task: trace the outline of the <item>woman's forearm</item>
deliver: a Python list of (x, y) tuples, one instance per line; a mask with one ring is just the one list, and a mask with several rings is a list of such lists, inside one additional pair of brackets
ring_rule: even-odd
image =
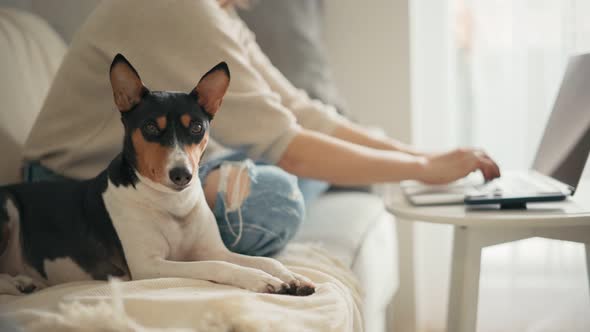
[(381, 150), (385, 150), (398, 151), (417, 156), (423, 155), (418, 151), (414, 148), (408, 145), (385, 136), (384, 137), (370, 133), (365, 128), (351, 122), (343, 122), (335, 129), (331, 136), (349, 142)]
[(306, 130), (301, 130), (288, 147), (277, 165), (291, 173), (298, 176), (318, 179), (341, 185), (362, 185), (380, 182), (395, 182), (407, 179), (417, 179), (424, 164), (423, 158), (396, 151), (380, 150), (344, 141), (337, 138)]

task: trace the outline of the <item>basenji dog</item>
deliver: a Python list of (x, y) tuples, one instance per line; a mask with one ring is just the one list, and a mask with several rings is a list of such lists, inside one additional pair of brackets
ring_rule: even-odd
[(0, 188), (0, 292), (18, 295), (56, 284), (82, 280), (105, 280), (111, 276), (126, 280), (173, 277), (201, 279), (259, 292), (299, 295), (310, 295), (316, 287), (309, 279), (294, 273), (272, 258), (246, 256), (230, 252), (223, 244), (215, 218), (207, 203), (198, 175), (199, 162), (208, 142), (210, 124), (220, 107), (230, 82), (230, 71), (223, 61), (205, 74), (189, 93), (151, 91), (144, 85), (137, 72), (123, 55), (114, 56), (110, 69), (110, 78), (115, 104), (119, 111), (124, 128), (123, 150), (104, 171), (93, 179), (82, 181), (45, 182), (11, 185)]

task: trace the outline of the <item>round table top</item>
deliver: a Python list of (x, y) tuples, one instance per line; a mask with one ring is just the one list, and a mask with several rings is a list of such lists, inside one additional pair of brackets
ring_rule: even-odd
[(541, 227), (580, 226), (590, 226), (590, 179), (586, 179), (580, 185), (574, 196), (560, 202), (528, 203), (527, 209), (519, 210), (500, 210), (498, 205), (480, 205), (476, 206), (456, 205), (426, 206), (414, 206), (404, 196), (398, 186), (393, 186), (384, 191), (386, 205), (389, 211), (399, 219), (466, 226)]

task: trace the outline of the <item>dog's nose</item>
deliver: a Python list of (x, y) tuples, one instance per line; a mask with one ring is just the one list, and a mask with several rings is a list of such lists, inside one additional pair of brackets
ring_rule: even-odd
[(181, 167), (177, 167), (172, 169), (169, 173), (169, 177), (173, 183), (180, 186), (184, 186), (190, 182), (192, 178), (192, 174), (188, 171), (188, 169)]

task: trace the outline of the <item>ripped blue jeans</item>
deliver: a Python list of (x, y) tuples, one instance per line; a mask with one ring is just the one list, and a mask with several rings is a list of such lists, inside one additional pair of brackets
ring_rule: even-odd
[[(199, 170), (199, 176), (204, 187), (208, 176), (215, 169), (220, 169), (220, 177), (215, 205), (213, 212), (217, 221), (222, 239), (227, 247), (231, 251), (243, 254), (257, 256), (271, 256), (283, 249), (288, 242), (296, 233), (305, 216), (305, 203), (315, 199), (329, 187), (326, 183), (307, 179), (299, 179), (277, 167), (262, 163), (257, 163), (245, 158), (243, 154), (236, 152), (203, 163)], [(24, 167), (24, 179), (28, 182), (33, 182), (45, 180), (59, 180), (64, 178), (38, 163), (32, 162)], [(242, 197), (236, 194), (243, 190), (240, 181), (235, 181), (232, 188), (228, 188), (228, 177), (230, 173), (235, 172), (248, 176), (248, 183), (247, 194)], [(233, 193), (231, 202), (227, 200), (229, 191)]]
[[(239, 152), (235, 152), (207, 162), (200, 166), (199, 175), (202, 185), (205, 186), (207, 177), (211, 171), (220, 168), (220, 178), (217, 190), (216, 202), (213, 211), (217, 221), (222, 239), (227, 247), (234, 252), (250, 255), (263, 256), (270, 256), (280, 251), (296, 233), (305, 216), (305, 203), (313, 200), (329, 188), (327, 183), (308, 179), (300, 179), (284, 171), (278, 167), (259, 162), (255, 163)], [(242, 189), (240, 181), (234, 181), (232, 188), (228, 186), (228, 179), (231, 172), (237, 172), (239, 178), (241, 173), (248, 175), (249, 189), (243, 200), (236, 197)], [(233, 193), (231, 201), (227, 200), (229, 191)]]

